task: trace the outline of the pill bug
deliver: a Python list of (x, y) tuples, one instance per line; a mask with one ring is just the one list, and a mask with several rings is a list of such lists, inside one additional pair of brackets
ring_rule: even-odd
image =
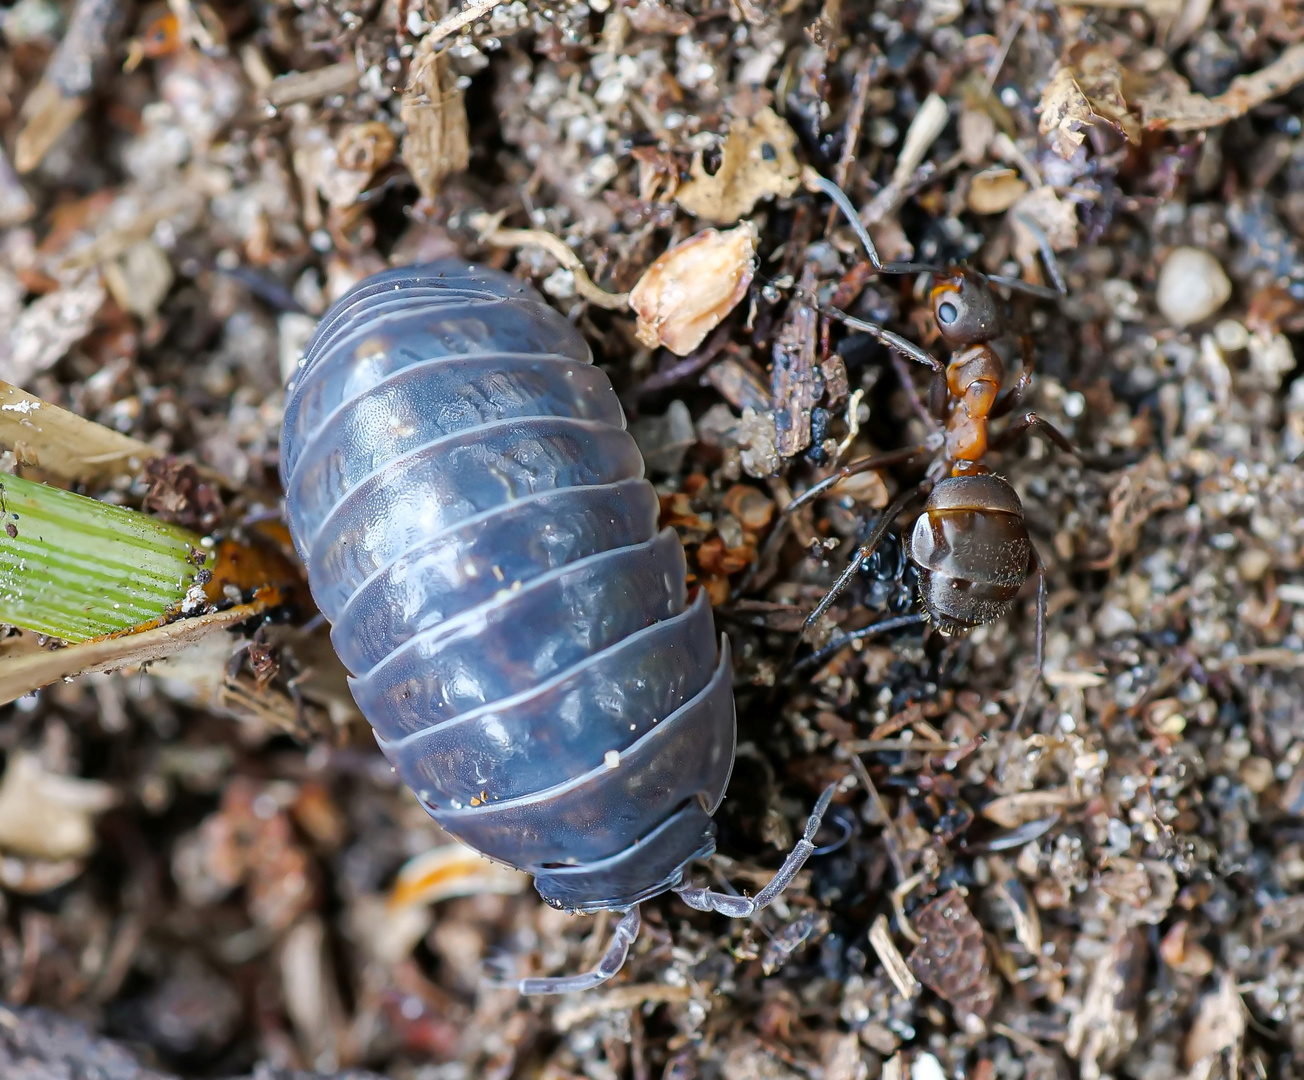
[(523, 993), (583, 990), (615, 975), (639, 929), (639, 902), (670, 890), (698, 909), (746, 917), (776, 898), (806, 859), (832, 788), (821, 798), (801, 840), (769, 885), (752, 899), (687, 886), (686, 867), (715, 850), (714, 812), (724, 795), (735, 753), (735, 723), (728, 638), (717, 639), (705, 594), (687, 604), (685, 556), (675, 533), (657, 528), (658, 502), (614, 391), (577, 330), (529, 287), (504, 273), (451, 260), (385, 271), (364, 281), (325, 313), (287, 395), (280, 468), (292, 535), (358, 703), (387, 759), (443, 828), (485, 855), (531, 873), (545, 902), (571, 911), (622, 911), (611, 945), (594, 971), (574, 976), (520, 980)]

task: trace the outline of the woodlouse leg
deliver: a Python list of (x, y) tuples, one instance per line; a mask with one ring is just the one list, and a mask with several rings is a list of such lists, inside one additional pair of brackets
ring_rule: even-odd
[(923, 481), (902, 492), (890, 506), (865, 541), (860, 546), (846, 568), (807, 618), (794, 646), (795, 650), (850, 583), (862, 564), (873, 552), (904, 509), (926, 487), (927, 481)]
[(720, 913), (732, 918), (745, 918), (765, 908), (783, 892), (816, 849), (813, 841), (837, 787), (835, 782), (825, 789), (809, 818), (803, 835), (769, 883), (755, 897), (735, 896), (704, 888), (681, 887), (673, 891), (689, 906), (697, 910)]
[(606, 951), (594, 969), (588, 972), (571, 976), (538, 977), (519, 980), (516, 985), (520, 993), (524, 995), (556, 994), (585, 991), (606, 982), (620, 971), (626, 961), (630, 947), (637, 937), (641, 926), (640, 908), (636, 905), (625, 914), (617, 925)]

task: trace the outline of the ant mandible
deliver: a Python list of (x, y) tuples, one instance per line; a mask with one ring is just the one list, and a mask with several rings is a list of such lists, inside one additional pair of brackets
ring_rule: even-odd
[(920, 410), (934, 429), (923, 444), (854, 461), (810, 488), (785, 508), (785, 515), (795, 512), (852, 475), (933, 457), (924, 478), (900, 493), (858, 548), (848, 566), (804, 622), (798, 645), (834, 603), (904, 510), (920, 497), (926, 500), (906, 539), (905, 553), (918, 570), (918, 592), (924, 615), (893, 618), (842, 638), (833, 646), (840, 649), (854, 639), (914, 622), (930, 621), (944, 635), (958, 635), (1005, 616), (1031, 575), (1038, 577), (1034, 688), (1043, 673), (1047, 585), (1044, 566), (1030, 538), (1021, 502), (1012, 485), (982, 464), (988, 452), (1002, 450), (1030, 432), (1039, 434), (1064, 451), (1079, 452), (1055, 426), (1029, 410), (996, 435), (989, 434), (990, 421), (1009, 415), (1024, 403), (1032, 386), (1033, 350), (1027, 336), (1021, 338), (1023, 368), (1016, 382), (1002, 394), (1006, 367), (991, 343), (1008, 332), (1006, 320), (994, 283), (1045, 298), (1057, 298), (1066, 292), (1043, 236), (1038, 236), (1057, 291), (1005, 277), (985, 275), (969, 267), (882, 262), (845, 193), (823, 177), (813, 182), (848, 216), (877, 273), (931, 272), (930, 305), (940, 336), (953, 352), (947, 364), (908, 340), (879, 326), (830, 309), (825, 313), (851, 328), (872, 335), (898, 354), (932, 369), (928, 408)]

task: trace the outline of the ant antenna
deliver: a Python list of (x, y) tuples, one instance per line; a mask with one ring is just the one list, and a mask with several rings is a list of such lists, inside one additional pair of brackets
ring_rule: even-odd
[[(807, 187), (821, 192), (827, 196), (845, 217), (860, 241), (873, 268), (878, 274), (942, 273), (947, 268), (934, 264), (909, 261), (883, 262), (857, 211), (847, 195), (838, 184), (808, 169)], [(1034, 236), (1048, 273), (1055, 285), (1053, 289), (1003, 275), (984, 275), (993, 283), (1043, 299), (1054, 300), (1067, 295), (1067, 288), (1053, 249), (1043, 229), (1025, 214), (1016, 214), (1016, 220)]]
[[(1066, 296), (1068, 291), (1056, 255), (1047, 235), (1038, 223), (1024, 213), (1017, 213), (1014, 218), (1032, 234), (1037, 243), (1043, 262), (1059, 296)], [(1051, 291), (1041, 287), (1044, 294)], [(1029, 291), (1040, 287), (1029, 287)], [(1056, 298), (1053, 293), (1050, 298)]]
[(845, 217), (865, 249), (869, 261), (876, 271), (880, 273), (884, 272), (884, 266), (874, 244), (849, 197), (836, 183), (817, 173), (808, 177), (808, 184), (826, 194)]

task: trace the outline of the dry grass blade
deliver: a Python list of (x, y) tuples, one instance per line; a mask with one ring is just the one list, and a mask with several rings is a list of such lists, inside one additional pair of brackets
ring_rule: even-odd
[(507, 0), (470, 0), (461, 10), (448, 14), (435, 25), (423, 41), (432, 44), (439, 42), (457, 33)]
[(491, 246), (514, 248), (531, 245), (543, 248), (574, 275), (576, 292), (586, 300), (608, 310), (626, 310), (629, 306), (630, 293), (609, 293), (594, 283), (579, 257), (560, 237), (542, 230), (530, 229), (505, 229), (498, 226), (495, 218), (487, 214), (473, 216), (471, 223), (472, 227), (481, 230), (480, 241)]
[(54, 682), (93, 672), (103, 672), (147, 664), (174, 654), (208, 637), (231, 629), (263, 612), (268, 606), (263, 600), (255, 600), (226, 610), (132, 634), (95, 640), (51, 651), (39, 651), (0, 661), (0, 704), (7, 704)]
[(351, 90), (358, 83), (359, 75), (356, 63), (352, 59), (305, 72), (292, 72), (274, 79), (266, 88), (263, 95), (268, 104), (278, 108), (303, 101), (310, 101)]
[(0, 447), (12, 450), (21, 465), (33, 467), (48, 477), (72, 484), (101, 485), (119, 476), (137, 474), (146, 462), (161, 455), (154, 447), (53, 405), (6, 382), (0, 381)]

